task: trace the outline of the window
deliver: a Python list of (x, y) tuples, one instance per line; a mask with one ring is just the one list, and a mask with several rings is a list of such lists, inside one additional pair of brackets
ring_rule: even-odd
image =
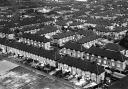
[(35, 44), (34, 43), (33, 40), (30, 40), (31, 45)]
[(74, 67), (72, 67), (72, 74), (75, 75), (76, 73), (76, 68)]
[(64, 64), (64, 65), (63, 69), (66, 70), (68, 70), (68, 65)]
[(76, 51), (74, 49), (72, 52), (72, 56), (75, 57), (76, 57)]
[(58, 63), (58, 69), (62, 70), (61, 69), (61, 65), (62, 64)]
[(41, 43), (39, 41), (38, 43), (38, 47), (41, 47)]
[(77, 74), (81, 76), (82, 74), (82, 73), (81, 69), (78, 69), (77, 67)]
[(63, 50), (64, 55), (65, 54), (67, 53), (67, 49), (65, 47)]
[(115, 62), (113, 61), (111, 61), (112, 68), (113, 67), (115, 66)]
[(71, 50), (69, 49), (67, 49), (67, 54), (70, 55), (71, 55)]
[(89, 60), (94, 61), (95, 58), (94, 55), (90, 55), (91, 57), (91, 59)]
[(81, 56), (80, 54), (82, 60), (83, 60), (84, 52), (81, 52)]
[(77, 56), (78, 58), (81, 57), (81, 54), (78, 50), (77, 52)]
[(63, 48), (62, 50), (61, 48), (59, 51), (59, 54), (63, 54), (64, 52)]
[(101, 64), (102, 61), (100, 57), (99, 59), (98, 57), (97, 62)]
[(50, 42), (46, 42), (48, 43), (45, 43), (45, 49), (48, 49), (49, 51), (50, 47)]
[(37, 42), (35, 40), (34, 42), (34, 46), (37, 46)]
[(91, 76), (91, 80), (95, 82), (96, 80), (96, 74), (92, 73)]
[(119, 62), (116, 63), (117, 68), (120, 68), (121, 67), (121, 63)]
[(41, 47), (45, 47), (43, 46), (45, 45), (42, 41), (41, 46)]
[(85, 72), (85, 78), (86, 80), (90, 80), (91, 73), (89, 72)]
[(90, 58), (89, 54), (86, 54), (86, 59), (89, 60)]
[(105, 65), (107, 64), (107, 60), (105, 58), (103, 61), (104, 66)]

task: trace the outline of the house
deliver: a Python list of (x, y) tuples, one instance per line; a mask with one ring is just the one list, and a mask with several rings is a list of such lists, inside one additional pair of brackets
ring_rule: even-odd
[(80, 30), (76, 33), (79, 35), (85, 36), (86, 37), (94, 35), (97, 35), (91, 30)]
[(46, 50), (42, 48), (35, 47), (31, 45), (27, 45), (23, 43), (17, 42), (7, 42), (9, 43), (5, 46), (7, 47), (5, 48), (7, 53), (10, 53), (15, 55), (16, 57), (20, 56), (30, 58), (34, 60), (40, 61), (39, 62), (43, 65), (48, 65), (49, 64), (51, 66), (56, 67), (56, 63), (55, 59), (56, 61), (56, 56), (54, 51), (52, 50)]
[(81, 45), (75, 42), (70, 41), (66, 43), (65, 44), (65, 45), (61, 47), (63, 48), (59, 50), (59, 54), (64, 55), (69, 55), (69, 56), (83, 59), (83, 56), (85, 52), (86, 51), (88, 50)]
[(44, 27), (40, 29), (41, 30), (35, 33), (42, 36), (44, 36), (49, 39), (54, 35), (57, 35), (55, 34), (60, 33), (60, 31), (57, 27), (48, 25), (49, 26), (44, 26)]
[(117, 52), (120, 52), (124, 50), (125, 49), (118, 44), (114, 43), (108, 43), (103, 47), (107, 50), (113, 51)]
[(45, 38), (47, 37), (41, 36), (40, 36), (33, 34), (28, 33), (24, 33), (19, 39), (19, 42), (21, 42), (25, 43), (29, 45), (34, 45), (32, 46), (40, 47), (44, 48), (48, 50), (51, 50), (50, 41), (52, 40)]
[(93, 46), (92, 47), (88, 49), (87, 53), (85, 55), (85, 59), (92, 60), (96, 61), (98, 65), (100, 65), (106, 67), (112, 68), (116, 70), (123, 71), (124, 71), (126, 67), (127, 57), (126, 57), (122, 54), (119, 52), (108, 50), (104, 48), (101, 48)]
[(70, 71), (72, 75), (77, 75), (83, 77), (87, 84), (89, 81), (89, 83), (92, 82), (96, 82), (96, 84), (98, 84), (103, 80), (104, 80), (105, 75), (104, 68), (100, 66), (95, 63), (87, 62), (84, 61), (79, 59), (80, 58), (69, 57), (71, 56), (66, 56), (64, 57), (60, 60), (58, 62), (58, 68), (63, 71), (68, 70)]
[(75, 33), (71, 31), (68, 31), (64, 33), (60, 33), (56, 35), (53, 35), (53, 42), (59, 44), (61, 46), (65, 45), (63, 44), (65, 43), (72, 40), (75, 40), (76, 34)]
[(98, 42), (101, 38), (99, 36), (95, 35), (90, 35), (92, 36), (84, 37), (83, 37), (77, 41), (78, 43), (83, 45), (85, 48), (89, 49), (89, 48), (97, 43), (98, 43)]
[(94, 27), (95, 30), (94, 31), (97, 35), (101, 36), (105, 36), (104, 35), (108, 37), (110, 37), (116, 40), (117, 39), (121, 39), (123, 37), (127, 30), (126, 27), (121, 27), (117, 26), (119, 27), (115, 26), (114, 27), (112, 26), (105, 26), (107, 27), (103, 26), (98, 26)]

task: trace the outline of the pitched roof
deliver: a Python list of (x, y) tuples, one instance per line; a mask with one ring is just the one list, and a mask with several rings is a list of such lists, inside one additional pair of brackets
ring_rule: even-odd
[(74, 21), (74, 22), (69, 25), (71, 26), (75, 26), (84, 24), (85, 23), (81, 22)]
[(45, 34), (53, 32), (57, 30), (57, 27), (52, 26), (48, 25), (50, 26), (44, 26), (40, 31), (36, 32), (36, 34), (41, 35), (41, 34)]
[(118, 44), (113, 43), (109, 43), (107, 44), (106, 44), (104, 48), (107, 50), (107, 49), (113, 51), (119, 52), (123, 50), (123, 48)]
[(35, 34), (25, 33), (21, 36), (24, 38), (29, 39), (34, 41), (41, 42), (45, 43), (50, 41), (50, 39), (45, 38), (47, 37), (37, 35)]
[(66, 20), (60, 20), (56, 22), (56, 24), (62, 26), (66, 26), (68, 21)]
[(104, 32), (112, 32), (107, 28), (104, 27), (106, 26), (101, 26), (100, 24), (100, 26), (98, 25), (93, 28), (97, 30), (95, 31)]
[[(100, 66), (95, 63), (87, 62), (84, 61), (78, 58), (76, 58), (68, 56), (64, 56), (61, 60), (57, 61), (60, 63), (69, 65), (69, 66), (78, 68), (84, 71), (88, 71), (92, 73), (94, 73), (98, 75), (104, 72), (104, 71), (103, 67)], [(97, 68), (97, 69), (96, 70), (96, 68)]]
[(105, 49), (93, 46), (87, 50), (88, 53), (93, 54), (97, 56), (106, 57), (110, 59), (114, 59), (115, 61), (119, 61), (123, 62), (128, 59), (126, 58), (128, 57), (126, 57), (122, 54), (120, 52), (116, 52), (108, 50), (105, 50)]
[(70, 41), (68, 42), (62, 47), (65, 48), (77, 51), (83, 51), (81, 52), (88, 50), (82, 46), (82, 45), (75, 42), (72, 42)]
[(78, 43), (82, 44), (95, 40), (99, 38), (97, 35), (92, 35), (90, 36), (81, 38), (81, 39), (77, 41)]
[(79, 29), (78, 34), (83, 35), (86, 37), (93, 35), (95, 35), (93, 31), (91, 30), (80, 30)]
[(42, 57), (51, 59), (52, 60), (56, 60), (56, 58), (55, 51), (53, 50), (46, 50), (42, 48), (35, 47), (31, 45), (27, 45), (23, 43), (15, 42), (9, 42), (6, 44), (10, 47), (12, 47), (23, 51), (37, 55)]
[(60, 39), (64, 38), (75, 35), (75, 33), (71, 31), (67, 31), (69, 32), (62, 33), (56, 34), (58, 35), (53, 35), (53, 38), (56, 39)]

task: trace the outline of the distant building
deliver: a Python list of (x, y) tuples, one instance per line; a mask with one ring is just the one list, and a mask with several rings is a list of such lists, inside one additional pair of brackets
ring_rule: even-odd
[(75, 39), (76, 35), (75, 33), (71, 31), (68, 31), (64, 33), (60, 33), (56, 35), (53, 35), (53, 42), (59, 44), (61, 46), (65, 45), (63, 44), (69, 41), (77, 39), (76, 38)]
[(89, 48), (97, 43), (98, 43), (98, 42), (101, 38), (96, 35), (92, 35), (90, 36), (81, 38), (81, 39), (77, 41), (78, 43), (83, 45), (85, 48), (89, 49)]

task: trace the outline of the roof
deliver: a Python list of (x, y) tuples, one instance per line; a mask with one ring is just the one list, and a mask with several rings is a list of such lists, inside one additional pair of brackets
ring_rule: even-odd
[[(100, 66), (95, 63), (87, 62), (84, 61), (78, 58), (76, 58), (68, 56), (64, 56), (61, 60), (57, 61), (60, 63), (69, 65), (69, 66), (78, 68), (84, 71), (88, 71), (92, 73), (94, 73), (98, 75), (104, 72), (104, 71), (103, 67)], [(97, 71), (96, 69), (97, 67)]]
[(95, 31), (104, 32), (120, 32), (128, 29), (126, 28), (128, 27), (121, 27), (117, 26), (119, 27), (115, 26), (112, 30), (108, 28), (105, 27), (107, 26), (98, 25), (93, 28), (97, 30)]
[(119, 61), (123, 62), (128, 59), (126, 58), (128, 57), (126, 57), (122, 54), (120, 52), (116, 52), (108, 50), (101, 48), (93, 46), (87, 50), (87, 53), (93, 54), (97, 56), (106, 57), (110, 59), (114, 59), (115, 61)]
[(108, 89), (128, 89), (128, 83), (127, 85), (128, 80), (128, 76), (125, 77), (117, 81), (108, 87)]
[(66, 26), (68, 21), (66, 20), (59, 20), (55, 23), (58, 25), (62, 26)]
[(80, 30), (79, 29), (78, 34), (83, 35), (87, 37), (95, 34), (94, 33), (92, 30)]
[(93, 28), (96, 29), (96, 31), (103, 32), (112, 32), (107, 28), (105, 28), (105, 26), (98, 25)]
[(81, 52), (88, 50), (82, 46), (82, 45), (75, 42), (72, 42), (70, 41), (68, 42), (62, 47), (65, 48), (77, 51), (83, 51)]
[(36, 34), (41, 35), (41, 34), (45, 34), (53, 32), (57, 30), (57, 27), (52, 26), (48, 25), (50, 26), (44, 26), (40, 31), (36, 32)]
[(85, 23), (81, 22), (74, 21), (74, 22), (69, 25), (71, 26), (75, 26), (84, 24)]
[(37, 55), (42, 57), (51, 59), (52, 60), (56, 60), (55, 53), (55, 51), (53, 50), (46, 50), (42, 48), (35, 47), (31, 45), (27, 45), (23, 43), (15, 42), (9, 42), (6, 44), (10, 47), (18, 49), (29, 53)]
[(0, 44), (5, 45), (6, 45), (6, 41), (5, 38), (0, 38)]
[(109, 50), (119, 52), (123, 50), (123, 48), (118, 44), (113, 43), (109, 43), (107, 44), (106, 44), (104, 48)]
[(81, 38), (81, 39), (77, 41), (78, 43), (82, 44), (95, 40), (99, 38), (97, 35), (92, 35), (90, 36)]
[(50, 39), (45, 38), (47, 37), (37, 35), (35, 34), (25, 33), (21, 36), (24, 38), (29, 39), (34, 41), (46, 43), (50, 41)]
[(67, 31), (69, 32), (62, 33), (56, 34), (58, 35), (53, 35), (53, 38), (56, 39), (60, 39), (64, 38), (75, 35), (75, 33), (71, 31)]

